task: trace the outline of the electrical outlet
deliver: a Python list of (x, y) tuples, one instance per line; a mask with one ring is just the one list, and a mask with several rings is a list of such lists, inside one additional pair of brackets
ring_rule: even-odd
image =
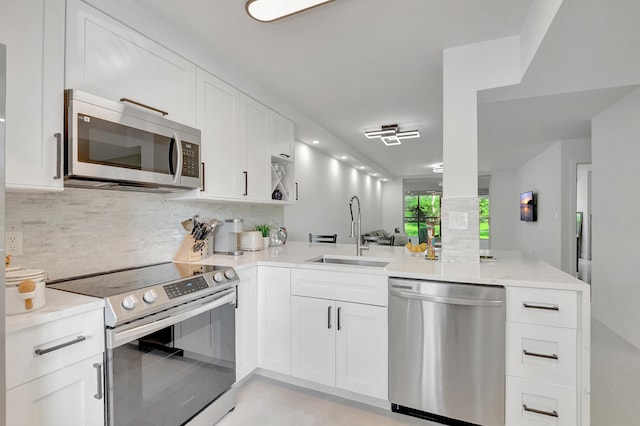
[(7, 231), (6, 234), (6, 254), (11, 255), (18, 256), (23, 254), (23, 235), (22, 231)]

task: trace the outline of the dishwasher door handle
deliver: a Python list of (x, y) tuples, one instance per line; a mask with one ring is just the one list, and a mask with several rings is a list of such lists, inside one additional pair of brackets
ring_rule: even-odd
[(468, 299), (448, 297), (428, 295), (410, 292), (391, 290), (391, 295), (409, 299), (413, 299), (422, 301), (426, 301), (444, 304), (489, 307), (499, 307), (503, 306), (504, 302), (500, 300), (492, 300)]

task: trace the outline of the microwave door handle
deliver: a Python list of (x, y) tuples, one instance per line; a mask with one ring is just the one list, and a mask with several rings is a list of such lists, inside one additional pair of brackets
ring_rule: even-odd
[(176, 143), (177, 147), (177, 161), (175, 174), (173, 178), (173, 183), (179, 183), (182, 171), (183, 163), (183, 148), (182, 141), (178, 135), (178, 134), (174, 133), (173, 139)]

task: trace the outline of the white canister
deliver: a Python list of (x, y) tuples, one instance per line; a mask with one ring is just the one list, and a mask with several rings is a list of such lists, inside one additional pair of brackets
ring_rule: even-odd
[[(16, 270), (18, 271), (7, 272), (5, 283), (5, 314), (12, 315), (31, 312), (39, 309), (46, 305), (44, 271), (40, 270)], [(26, 280), (31, 280), (35, 282), (35, 290), (31, 292), (19, 293), (19, 287), (20, 283)], [(31, 300), (30, 305), (26, 300)]]

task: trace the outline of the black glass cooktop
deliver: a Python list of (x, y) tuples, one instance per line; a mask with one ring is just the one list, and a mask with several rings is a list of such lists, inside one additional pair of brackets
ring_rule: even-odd
[(89, 296), (104, 298), (130, 292), (134, 290), (154, 285), (161, 284), (225, 268), (221, 266), (199, 265), (168, 262), (146, 266), (126, 269), (63, 279), (48, 283), (48, 287)]

